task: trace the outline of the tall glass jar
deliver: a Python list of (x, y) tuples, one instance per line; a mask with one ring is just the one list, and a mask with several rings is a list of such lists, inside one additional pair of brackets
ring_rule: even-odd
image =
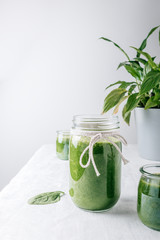
[(141, 176), (138, 188), (138, 189), (137, 212), (140, 219), (145, 225), (153, 229), (160, 231), (160, 164), (149, 164), (140, 168)]
[(69, 156), (70, 164), (70, 195), (74, 203), (80, 208), (92, 211), (101, 211), (109, 209), (114, 206), (117, 202), (120, 196), (121, 182), (121, 157), (120, 153), (121, 149), (121, 142), (117, 136), (116, 138), (117, 131), (119, 128), (119, 122), (117, 116), (112, 116), (107, 118), (101, 115), (95, 115), (87, 116), (89, 115), (83, 116), (74, 116), (73, 121), (73, 126), (71, 131), (70, 144), (70, 158)]

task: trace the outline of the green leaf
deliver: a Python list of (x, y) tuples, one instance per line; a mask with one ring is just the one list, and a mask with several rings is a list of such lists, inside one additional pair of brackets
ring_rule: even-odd
[[(160, 24), (159, 26), (157, 26), (151, 29), (147, 36), (143, 41), (140, 46), (139, 49), (140, 50), (142, 51), (146, 46), (147, 44), (147, 40), (152, 33), (158, 28), (159, 28)], [(137, 54), (137, 57), (139, 57), (141, 53), (139, 51)]]
[(129, 126), (130, 122), (131, 112), (129, 112), (125, 118), (125, 121)]
[(155, 61), (152, 60), (152, 58), (148, 53), (144, 52), (143, 52), (140, 50), (132, 46), (130, 47), (134, 49), (139, 53), (140, 53), (147, 58), (148, 62), (153, 69), (156, 68), (157, 68), (157, 64), (153, 62)]
[(143, 95), (140, 97), (139, 106), (144, 107), (145, 107), (146, 104), (149, 98), (148, 96)]
[(139, 72), (139, 71), (143, 71), (143, 69), (140, 65), (138, 61), (131, 61), (133, 62), (129, 61), (131, 62), (131, 66), (136, 70)]
[(135, 94), (130, 95), (126, 104), (126, 113), (133, 110), (138, 104), (139, 100), (138, 95), (138, 93), (133, 93)]
[(109, 39), (102, 37), (100, 39), (107, 41), (112, 43), (124, 53), (128, 60), (130, 60), (130, 59), (127, 53), (116, 43)]
[(122, 115), (125, 122), (129, 125), (130, 123), (131, 112), (126, 113), (126, 105), (125, 105), (122, 111)]
[(160, 98), (160, 89), (159, 88), (157, 89), (158, 88), (154, 89), (154, 94), (155, 92), (154, 98), (155, 96), (155, 100), (159, 100)]
[(140, 79), (140, 75), (138, 71), (134, 68), (129, 65), (125, 65), (125, 69), (135, 78), (138, 79), (136, 78)]
[(127, 82), (123, 81), (125, 82), (123, 83), (118, 87), (121, 88), (126, 89), (127, 87), (137, 82)]
[[(148, 38), (156, 29), (160, 27), (160, 25), (157, 26), (153, 28), (152, 28), (148, 34), (146, 39), (148, 39)], [(143, 49), (142, 48), (142, 50), (143, 50)]]
[(155, 70), (151, 70), (145, 77), (143, 82), (142, 83), (140, 91), (140, 95), (141, 95), (148, 92), (155, 87), (156, 87), (156, 85), (160, 83), (160, 71)]
[(122, 62), (118, 65), (117, 70), (123, 66), (124, 66), (130, 62), (128, 61), (124, 61), (126, 62)]
[(107, 96), (104, 101), (103, 112), (104, 113), (108, 111), (112, 108), (118, 104), (121, 99), (125, 94), (127, 91), (124, 89), (118, 88), (113, 90), (107, 95)]
[(130, 95), (136, 87), (138, 85), (134, 84), (132, 85), (131, 85), (128, 91), (129, 96)]
[(127, 96), (123, 96), (119, 102), (116, 106), (113, 112), (113, 114), (117, 114), (119, 109), (120, 104), (129, 97)]
[(138, 62), (136, 61), (124, 61), (126, 62), (122, 62), (118, 65), (117, 70), (121, 67), (127, 65), (129, 65), (137, 69), (142, 70), (142, 69)]
[(127, 83), (124, 81), (118, 81), (114, 83), (109, 85), (109, 86), (106, 87), (106, 90), (111, 87), (115, 85), (120, 84)]
[(125, 89), (132, 84), (137, 83), (135, 82), (130, 82), (122, 81), (118, 81), (114, 83), (109, 85), (110, 86), (106, 87), (106, 90), (111, 87), (115, 85), (120, 84), (119, 88), (121, 88)]
[(146, 104), (145, 109), (145, 110), (153, 107), (157, 106), (159, 102), (158, 100), (154, 100), (154, 96), (153, 96), (150, 98), (149, 99)]
[(122, 62), (118, 65), (117, 70), (123, 66), (127, 65), (131, 65), (133, 63), (137, 63), (134, 61), (126, 61)]
[(61, 195), (62, 197), (65, 193), (61, 191), (57, 191), (53, 192), (50, 192), (42, 193), (28, 200), (28, 203), (32, 205), (43, 205), (55, 203), (59, 201), (60, 201)]
[(130, 95), (128, 99), (126, 104), (123, 109), (122, 115), (124, 119), (127, 123), (128, 124), (129, 124), (131, 113), (132, 110), (137, 107), (139, 102), (138, 93), (133, 93), (135, 94)]
[(149, 62), (147, 62), (144, 67), (143, 70), (143, 72), (144, 76), (148, 74), (152, 69), (150, 65), (147, 63)]
[(154, 92), (156, 93), (154, 93), (152, 92), (153, 95), (149, 98), (147, 102), (146, 101), (145, 109), (147, 109), (158, 106), (160, 105), (160, 89), (155, 89), (155, 91)]
[(134, 58), (135, 60), (145, 65), (147, 62), (146, 60), (139, 57), (135, 57), (137, 58)]

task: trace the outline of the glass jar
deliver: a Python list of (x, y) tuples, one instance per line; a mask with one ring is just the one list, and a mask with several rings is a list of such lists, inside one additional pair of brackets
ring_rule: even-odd
[[(112, 116), (107, 118), (101, 115), (95, 115), (87, 116), (83, 115), (81, 116), (74, 116), (73, 121), (73, 126), (71, 131), (70, 144), (70, 188), (69, 192), (72, 199), (75, 204), (80, 208), (92, 211), (101, 211), (109, 209), (114, 206), (117, 202), (120, 196), (121, 182), (121, 157), (120, 153), (121, 149), (121, 141), (111, 134), (117, 134), (117, 130), (119, 129), (119, 122), (117, 116)], [(107, 136), (102, 136), (102, 134), (106, 134)], [(119, 151), (116, 149), (118, 147)]]
[(143, 224), (144, 224), (150, 228), (160, 231), (160, 165), (156, 164), (149, 164), (140, 168), (140, 172), (142, 173), (139, 184), (138, 189), (137, 209), (138, 215)]
[(56, 146), (56, 153), (58, 158), (64, 160), (68, 160), (69, 158), (69, 145), (70, 135), (70, 131), (57, 131)]

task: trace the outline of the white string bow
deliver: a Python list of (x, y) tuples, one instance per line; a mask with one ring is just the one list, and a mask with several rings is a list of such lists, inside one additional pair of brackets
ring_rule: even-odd
[[(105, 139), (109, 142), (114, 145), (115, 149), (116, 148), (120, 155), (122, 159), (124, 164), (127, 164), (129, 161), (123, 157), (121, 150), (117, 145), (117, 144), (110, 139), (111, 136), (122, 142), (125, 145), (127, 145), (127, 142), (120, 134), (111, 132), (106, 132), (108, 133), (97, 133), (96, 135), (92, 136), (89, 144), (84, 150), (81, 155), (80, 158), (79, 162), (82, 168), (86, 168), (90, 165), (91, 161), (94, 168), (95, 172), (97, 176), (100, 176), (100, 174), (96, 166), (94, 159), (93, 152), (93, 148), (94, 144), (100, 140), (101, 139)], [(89, 156), (88, 160), (86, 164), (83, 164), (82, 160), (84, 155), (89, 149)]]

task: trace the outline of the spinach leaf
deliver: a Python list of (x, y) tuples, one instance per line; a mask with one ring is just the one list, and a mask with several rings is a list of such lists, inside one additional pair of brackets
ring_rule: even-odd
[(33, 197), (32, 198), (28, 200), (28, 204), (35, 205), (43, 205), (55, 203), (59, 201), (60, 201), (61, 195), (62, 197), (65, 193), (61, 191), (57, 191), (53, 192), (50, 192), (42, 193)]

